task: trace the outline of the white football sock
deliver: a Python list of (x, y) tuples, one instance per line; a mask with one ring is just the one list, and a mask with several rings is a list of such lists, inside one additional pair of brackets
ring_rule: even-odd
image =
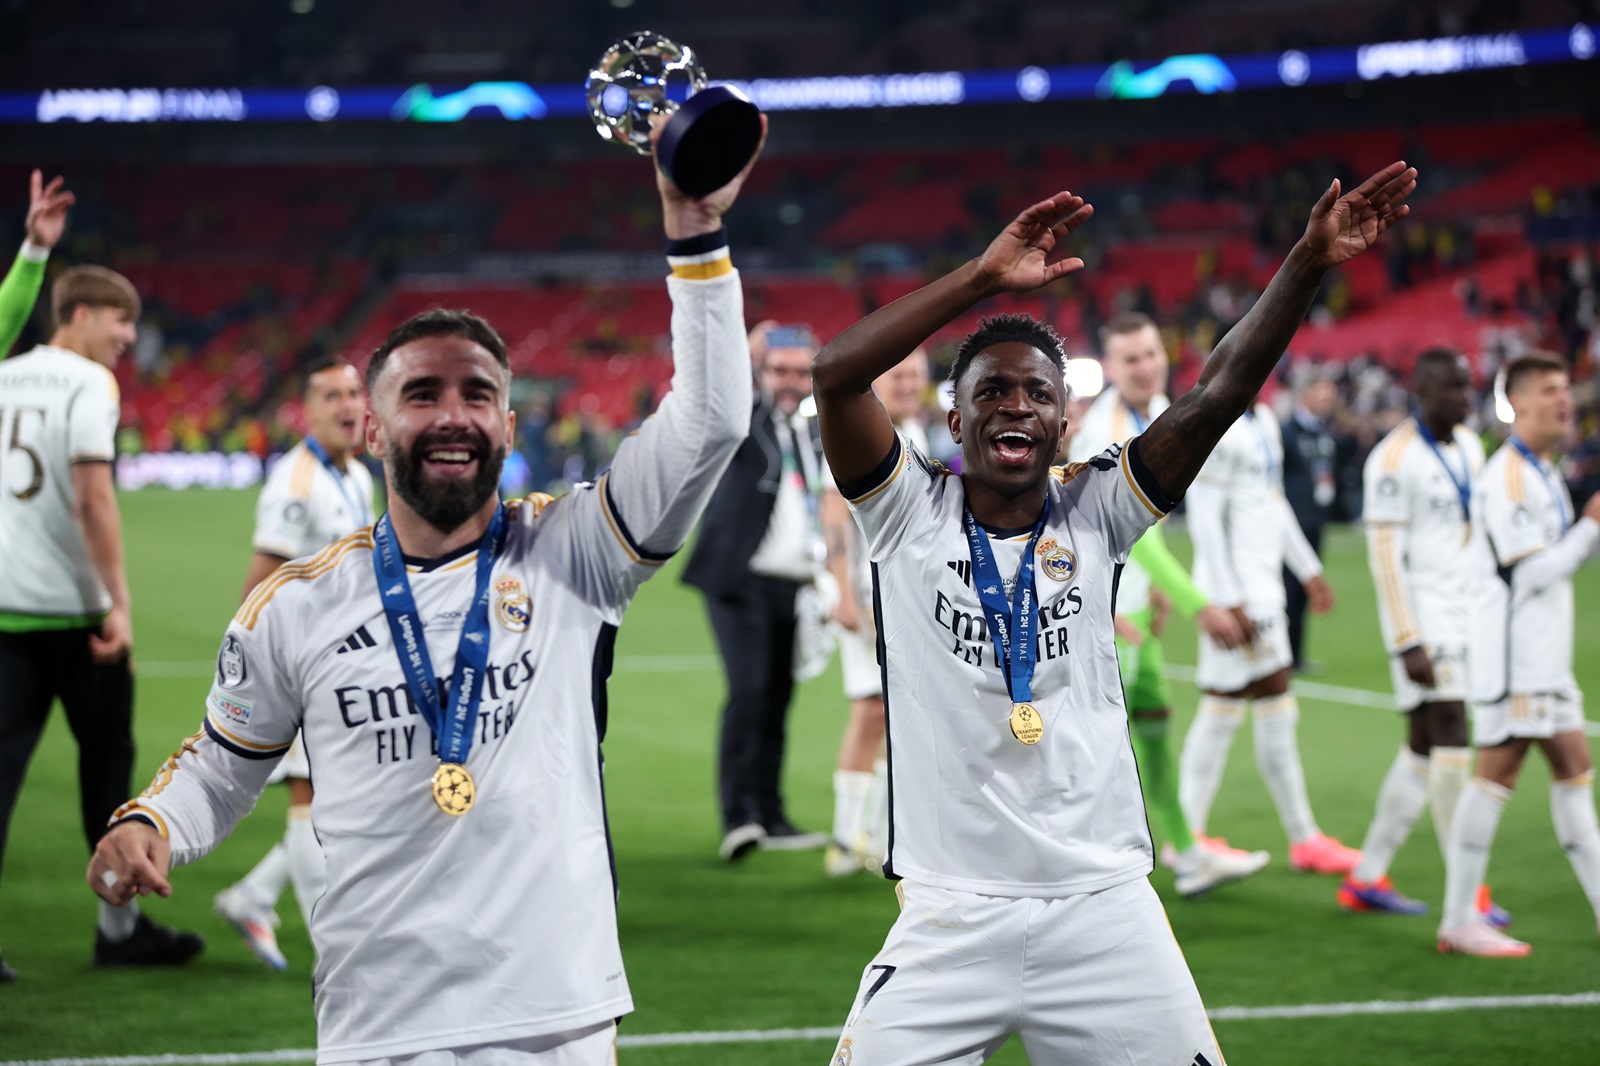
[(835, 843), (847, 849), (854, 849), (862, 842), (858, 839), (864, 834), (869, 800), (875, 776), (869, 772), (846, 770), (835, 770), (833, 781), (835, 805), (832, 834)]
[(313, 830), (311, 819), (311, 808), (307, 805), (296, 805), (289, 808), (284, 844), (289, 860), (290, 874), (304, 919), (309, 929), (313, 905), (326, 889), (327, 882), (326, 859)]
[(121, 941), (127, 939), (134, 931), (140, 911), (137, 899), (130, 899), (124, 906), (117, 907), (103, 900), (99, 901), (98, 929), (109, 941)]
[(1442, 931), (1454, 931), (1475, 918), (1478, 889), (1484, 882), (1490, 851), (1500, 818), (1512, 791), (1490, 781), (1475, 777), (1464, 791), (1452, 818), (1450, 839), (1446, 857), (1446, 879), (1444, 908), (1440, 927)]
[(1350, 875), (1357, 881), (1372, 882), (1386, 875), (1397, 851), (1409, 836), (1427, 801), (1429, 789), (1429, 760), (1402, 746), (1384, 779), (1377, 799), (1375, 813), (1361, 848), (1362, 858)]
[(234, 886), (257, 904), (273, 911), (290, 877), (290, 859), (281, 841), (273, 847), (248, 874)]
[(1442, 856), (1447, 852), (1450, 825), (1462, 793), (1471, 777), (1472, 761), (1472, 749), (1468, 747), (1434, 747), (1430, 753), (1429, 800), (1432, 817)]
[(1204, 835), (1212, 806), (1223, 776), (1235, 734), (1243, 720), (1247, 701), (1237, 698), (1203, 695), (1199, 703), (1196, 716), (1186, 734), (1180, 757), (1180, 802), (1184, 815), (1196, 836)]
[(1573, 778), (1552, 781), (1550, 793), (1553, 824), (1559, 841), (1565, 851), (1583, 889), (1596, 913), (1596, 920), (1600, 923), (1600, 826), (1597, 821), (1593, 792), (1594, 772), (1590, 770)]
[(1281, 822), (1292, 845), (1314, 837), (1320, 832), (1310, 808), (1297, 741), (1298, 703), (1292, 692), (1256, 700), (1254, 706), (1254, 738), (1258, 768), (1278, 811)]

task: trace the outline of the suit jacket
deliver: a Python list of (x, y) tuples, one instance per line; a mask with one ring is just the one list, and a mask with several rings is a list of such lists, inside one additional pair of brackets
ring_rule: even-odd
[[(749, 565), (769, 527), (782, 474), (782, 457), (770, 399), (758, 393), (754, 402), (749, 436), (739, 447), (709, 500), (682, 576), (684, 582), (714, 596), (728, 596), (749, 577)], [(821, 464), (820, 452), (811, 433), (797, 433), (798, 446), (811, 448)]]
[(1332, 500), (1325, 504), (1318, 503), (1315, 497), (1316, 468), (1322, 464), (1327, 476), (1334, 476), (1337, 442), (1325, 423), (1319, 428), (1310, 427), (1298, 417), (1292, 416), (1282, 424), (1284, 456), (1284, 493), (1303, 530), (1309, 536), (1315, 536), (1329, 519), (1332, 508)]

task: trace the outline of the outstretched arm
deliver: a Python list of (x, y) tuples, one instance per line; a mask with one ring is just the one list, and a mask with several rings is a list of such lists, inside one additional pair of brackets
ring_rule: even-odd
[(878, 310), (838, 335), (821, 350), (813, 365), (813, 381), (825, 454), (838, 484), (846, 491), (871, 474), (893, 447), (895, 428), (870, 386), (877, 377), (897, 364), (937, 331), (982, 300), (1002, 292), (1028, 293), (1083, 267), (1082, 259), (1070, 258), (1053, 263), (1046, 262), (1054, 249), (1094, 213), (1081, 197), (1064, 191), (1025, 210), (980, 255), (942, 278)]
[(11, 269), (0, 283), (0, 358), (4, 357), (17, 340), (33, 310), (45, 276), (45, 265), (51, 251), (63, 233), (67, 211), (75, 201), (74, 194), (63, 189), (63, 178), (57, 176), (46, 187), (40, 171), (34, 169), (30, 178), (30, 205), (26, 220), (26, 240)]
[(1211, 356), (1197, 385), (1160, 416), (1138, 440), (1139, 456), (1170, 500), (1182, 498), (1226, 429), (1247, 410), (1298, 329), (1327, 270), (1349, 260), (1370, 248), (1380, 235), (1410, 212), (1405, 200), (1415, 188), (1417, 171), (1398, 161), (1378, 172), (1349, 194), (1340, 196), (1341, 184), (1336, 178), (1313, 208), (1306, 230), (1254, 307), (1226, 334)]

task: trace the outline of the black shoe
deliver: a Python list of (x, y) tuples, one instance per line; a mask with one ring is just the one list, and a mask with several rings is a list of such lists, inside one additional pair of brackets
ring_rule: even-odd
[(0, 984), (15, 982), (18, 978), (18, 974), (16, 970), (5, 963), (3, 957), (0, 957)]
[(106, 937), (103, 931), (97, 930), (93, 961), (97, 967), (174, 965), (183, 963), (201, 952), (204, 946), (203, 937), (198, 933), (175, 930), (159, 924), (140, 913), (132, 934), (123, 940), (113, 941)]
[(719, 854), (725, 861), (735, 862), (744, 858), (762, 842), (766, 832), (759, 823), (752, 822), (736, 826), (728, 830), (719, 848)]
[(771, 850), (814, 850), (824, 848), (829, 842), (828, 834), (817, 832), (805, 832), (796, 827), (785, 818), (780, 817), (765, 824), (766, 835), (761, 841), (761, 847)]

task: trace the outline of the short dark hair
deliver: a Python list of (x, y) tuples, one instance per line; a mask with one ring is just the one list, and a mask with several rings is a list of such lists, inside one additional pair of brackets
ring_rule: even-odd
[(125, 311), (136, 322), (142, 311), (141, 302), (136, 289), (128, 279), (119, 273), (100, 266), (83, 265), (66, 269), (54, 281), (51, 292), (51, 308), (55, 327), (59, 329), (69, 325), (76, 308), (81, 305), (91, 308), (111, 307)]
[(1510, 361), (1503, 371), (1503, 390), (1509, 397), (1526, 379), (1540, 374), (1554, 372), (1569, 373), (1568, 365), (1559, 357), (1550, 353), (1537, 351), (1527, 353)]
[(507, 350), (504, 341), (493, 327), (483, 318), (463, 309), (433, 309), (413, 316), (393, 329), (373, 354), (366, 370), (366, 387), (369, 395), (374, 394), (376, 383), (389, 356), (396, 349), (420, 339), (449, 336), (460, 337), (477, 344), (492, 354), (503, 370), (510, 372)]
[(1427, 349), (1418, 355), (1412, 370), (1412, 382), (1414, 388), (1425, 373), (1434, 373), (1455, 369), (1460, 363), (1463, 355), (1455, 349), (1447, 346), (1435, 346)]
[(972, 360), (976, 355), (995, 345), (1005, 343), (1021, 343), (1029, 345), (1042, 353), (1064, 374), (1066, 356), (1062, 339), (1051, 326), (1025, 313), (1011, 313), (985, 317), (980, 320), (979, 328), (966, 337), (958, 349), (948, 377), (953, 386), (959, 388), (960, 382)]
[(302, 370), (302, 398), (310, 394), (312, 387), (312, 379), (317, 375), (330, 370), (350, 367), (351, 363), (339, 356), (321, 356), (308, 363)]
[(1123, 311), (1112, 315), (1101, 327), (1100, 333), (1103, 340), (1113, 336), (1124, 335), (1139, 332), (1146, 328), (1156, 329), (1159, 334), (1159, 328), (1154, 320), (1147, 314), (1137, 311)]

